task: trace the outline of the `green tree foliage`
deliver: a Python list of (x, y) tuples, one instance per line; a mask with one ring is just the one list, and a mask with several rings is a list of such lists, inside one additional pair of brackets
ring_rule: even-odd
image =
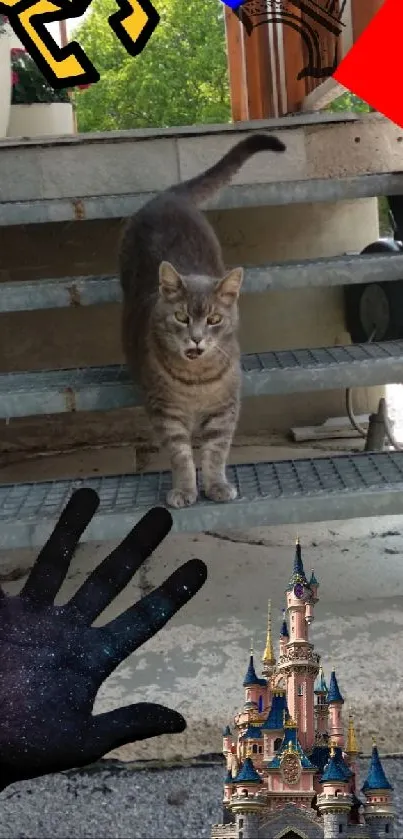
[(230, 121), (230, 110), (223, 5), (219, 0), (156, 0), (155, 5), (161, 17), (160, 23), (142, 53), (136, 58), (130, 57), (121, 45), (108, 24), (108, 16), (118, 8), (114, 0), (93, 0), (89, 14), (75, 31), (74, 36), (83, 47), (101, 75), (99, 82), (76, 96), (79, 131), (122, 130), (140, 127), (162, 127), (201, 123), (226, 122)]

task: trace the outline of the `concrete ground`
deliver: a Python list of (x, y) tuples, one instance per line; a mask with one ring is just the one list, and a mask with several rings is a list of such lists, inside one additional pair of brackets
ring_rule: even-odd
[[(211, 826), (222, 819), (223, 768), (218, 765), (160, 771), (131, 771), (118, 766), (89, 772), (66, 773), (10, 786), (0, 796), (0, 839), (63, 839), (67, 836), (77, 839), (122, 839), (200, 839), (211, 836)], [(383, 761), (387, 776), (395, 788), (394, 802), (397, 812), (394, 836), (403, 837), (402, 795), (403, 785), (403, 760)], [(360, 778), (364, 780), (368, 761), (360, 761)]]
[[(126, 589), (99, 620), (107, 621), (156, 585), (188, 558), (199, 557), (207, 563), (210, 575), (204, 588), (161, 632), (116, 670), (99, 693), (95, 711), (102, 711), (138, 700), (163, 702), (183, 713), (189, 724), (184, 735), (162, 738), (123, 748), (113, 756), (124, 760), (185, 757), (221, 751), (221, 730), (243, 701), (242, 683), (252, 635), (258, 661), (264, 648), (268, 598), (272, 600), (274, 637), (277, 641), (286, 585), (291, 571), (297, 527), (262, 527), (242, 533), (201, 533), (192, 535), (171, 534)], [(371, 736), (376, 733), (380, 750), (394, 753), (403, 750), (403, 725), (401, 651), (403, 641), (403, 516), (303, 525), (298, 528), (306, 570), (314, 568), (321, 587), (311, 634), (318, 652), (322, 655), (326, 675), (334, 666), (348, 708), (354, 712), (362, 748), (367, 753), (371, 748)], [(54, 472), (94, 475), (94, 470), (113, 471), (129, 467), (127, 451), (115, 450), (108, 453), (84, 453), (30, 462), (37, 478), (52, 477)], [(66, 600), (110, 549), (113, 544), (93, 544), (79, 546), (59, 599)], [(0, 556), (0, 577), (7, 592), (17, 593), (35, 556), (31, 551), (22, 551)], [(264, 449), (260, 452), (266, 457), (305, 456), (313, 450)], [(22, 479), (27, 463), (7, 467), (7, 479)], [(248, 448), (235, 454), (249, 459), (259, 452)]]

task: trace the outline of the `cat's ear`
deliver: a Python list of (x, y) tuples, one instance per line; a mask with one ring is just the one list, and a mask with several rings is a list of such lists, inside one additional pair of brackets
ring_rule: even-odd
[(242, 267), (238, 267), (233, 269), (228, 273), (218, 283), (215, 290), (216, 295), (221, 301), (225, 305), (229, 306), (234, 304), (238, 298), (243, 280), (244, 271)]
[(183, 292), (184, 286), (181, 277), (174, 267), (168, 261), (162, 261), (159, 267), (159, 290), (161, 295), (167, 300), (174, 300)]

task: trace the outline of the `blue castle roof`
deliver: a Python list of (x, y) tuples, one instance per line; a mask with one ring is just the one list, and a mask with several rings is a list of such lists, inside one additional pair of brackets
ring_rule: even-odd
[(327, 700), (329, 704), (331, 703), (338, 702), (344, 705), (344, 700), (339, 689), (339, 688), (335, 672), (336, 671), (332, 670), (329, 684)]
[(265, 686), (267, 685), (267, 681), (264, 679), (258, 678), (255, 670), (253, 654), (250, 655), (248, 668), (245, 677), (243, 681), (243, 686), (246, 687), (254, 685)]
[(314, 689), (315, 694), (327, 694), (328, 690), (326, 682), (322, 668), (319, 673), (315, 682)]
[[(313, 750), (310, 756), (310, 760), (317, 768), (320, 773), (323, 774), (329, 762), (330, 756), (330, 748), (327, 746), (316, 746)], [(340, 747), (336, 747), (334, 757), (333, 759), (338, 766), (339, 773), (346, 781), (350, 779), (352, 775), (352, 773), (345, 761), (343, 757), (342, 749)]]
[(234, 781), (234, 783), (261, 784), (262, 780), (261, 778), (255, 769), (251, 758), (247, 757), (244, 762), (239, 772)]
[(231, 730), (229, 725), (228, 725), (224, 728), (223, 733), (223, 735), (224, 737), (232, 735), (231, 734)]
[(371, 762), (367, 777), (362, 787), (362, 792), (366, 793), (367, 791), (374, 790), (393, 790), (393, 787), (386, 777), (379, 755), (376, 745), (374, 745), (372, 751)]
[(262, 735), (261, 730), (259, 727), (255, 726), (249, 726), (245, 732), (241, 735), (240, 740), (257, 739), (262, 739)]
[(308, 583), (312, 586), (313, 585), (319, 586), (318, 580), (316, 579), (315, 574), (313, 569), (312, 568), (311, 577)]
[(336, 756), (332, 756), (328, 762), (321, 778), (321, 783), (329, 782), (346, 783), (348, 779), (345, 772), (341, 762), (337, 760)]
[(282, 624), (280, 632), (280, 637), (288, 638), (289, 637), (289, 633), (287, 623), (285, 616), (285, 609), (283, 609), (283, 617)]
[(270, 711), (266, 720), (261, 727), (262, 730), (283, 730), (284, 720), (284, 711), (286, 720), (289, 718), (289, 715), (285, 693), (281, 692), (282, 693), (274, 693), (272, 700)]
[(282, 754), (288, 750), (290, 742), (293, 750), (296, 751), (300, 759), (302, 768), (305, 769), (315, 770), (315, 766), (311, 762), (303, 750), (299, 742), (297, 734), (297, 728), (294, 726), (285, 728), (283, 741), (277, 753), (273, 759), (266, 764), (268, 769), (276, 769), (280, 767)]
[(305, 573), (302, 559), (301, 546), (298, 539), (296, 546), (294, 563), (293, 570), (289, 583), (288, 590), (293, 588), (295, 584), (299, 582), (308, 585), (308, 582)]
[(225, 785), (232, 784), (234, 783), (234, 779), (233, 778), (230, 770), (228, 770), (224, 782)]

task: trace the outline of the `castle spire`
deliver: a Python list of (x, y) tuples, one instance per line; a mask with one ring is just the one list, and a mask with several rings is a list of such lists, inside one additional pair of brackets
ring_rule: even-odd
[(303, 565), (301, 547), (299, 537), (297, 537), (293, 570), (289, 583), (289, 588), (293, 588), (297, 583), (303, 583), (304, 585), (308, 585), (308, 583)]
[(349, 718), (347, 738), (346, 753), (349, 755), (358, 755), (360, 752), (356, 735), (353, 718), (350, 713)]
[(392, 791), (393, 787), (388, 780), (385, 774), (379, 755), (375, 741), (372, 750), (371, 762), (367, 777), (362, 787), (362, 791), (367, 794), (373, 790), (388, 791)]
[(280, 637), (288, 639), (289, 637), (289, 633), (286, 618), (286, 610), (284, 609), (283, 608), (282, 613), (283, 617), (281, 629), (280, 633)]
[(267, 633), (266, 644), (262, 659), (264, 665), (263, 672), (270, 670), (274, 666), (276, 662), (273, 645), (272, 639), (271, 618), (271, 599), (268, 602), (268, 616)]

